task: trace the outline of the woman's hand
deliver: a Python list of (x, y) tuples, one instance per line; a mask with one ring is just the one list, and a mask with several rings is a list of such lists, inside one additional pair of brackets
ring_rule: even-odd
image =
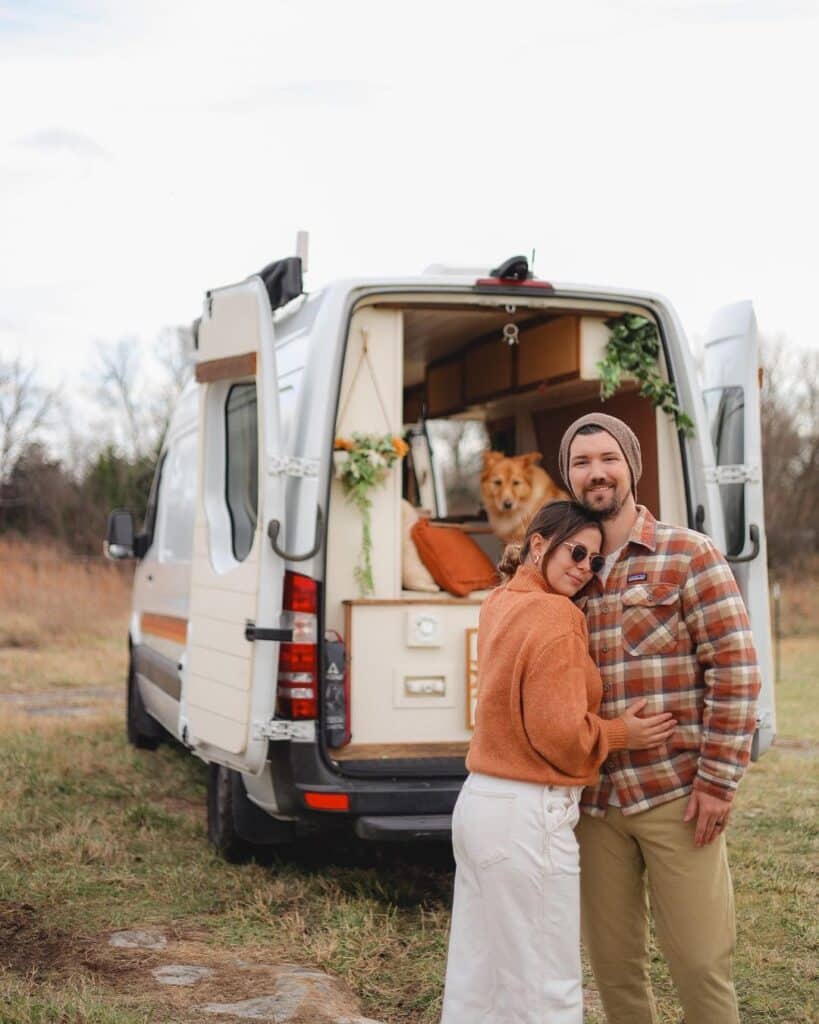
[(626, 725), (627, 735), (627, 741), (626, 745), (628, 749), (645, 749), (661, 745), (669, 739), (677, 724), (671, 713), (666, 712), (644, 717), (638, 717), (639, 713), (648, 703), (646, 699), (640, 699), (630, 705), (621, 718)]

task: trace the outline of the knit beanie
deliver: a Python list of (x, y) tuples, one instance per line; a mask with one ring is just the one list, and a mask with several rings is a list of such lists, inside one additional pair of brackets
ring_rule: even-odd
[(637, 437), (628, 425), (618, 418), (602, 413), (590, 413), (579, 418), (572, 423), (565, 432), (561, 441), (559, 452), (559, 467), (562, 478), (568, 491), (573, 494), (569, 481), (569, 451), (572, 441), (583, 426), (594, 425), (609, 433), (617, 442), (630, 469), (633, 493), (636, 499), (636, 487), (642, 472), (641, 448)]

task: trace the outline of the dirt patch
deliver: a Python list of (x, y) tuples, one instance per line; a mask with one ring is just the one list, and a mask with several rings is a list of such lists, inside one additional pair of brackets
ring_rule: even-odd
[(35, 908), (27, 904), (12, 902), (0, 902), (0, 965), (15, 972), (29, 975), (49, 972), (77, 962), (78, 951), (71, 937), (53, 929), (46, 929), (39, 927)]
[(82, 717), (94, 714), (111, 705), (114, 700), (122, 702), (121, 686), (101, 686), (80, 688), (67, 686), (63, 689), (38, 691), (29, 693), (0, 693), (0, 707), (7, 707), (19, 715), (35, 717)]
[[(162, 1019), (170, 1024), (189, 1024), (212, 1018), (215, 1022), (231, 1020), (230, 1011), (211, 1011), (203, 1016), (203, 1007), (232, 1007), (255, 1000), (269, 1001), (271, 1006), (284, 1005), (282, 993), (295, 977), (305, 976), (316, 987), (351, 1020), (358, 1019), (357, 1000), (346, 986), (313, 967), (284, 963), (269, 963), (263, 948), (243, 949), (241, 959), (232, 951), (210, 945), (207, 932), (200, 930), (186, 934), (154, 924), (143, 929), (168, 938), (164, 949), (112, 947), (110, 932), (95, 936), (76, 936), (39, 926), (36, 907), (20, 902), (0, 902), (0, 966), (26, 977), (54, 981), (69, 975), (86, 974), (104, 991), (121, 1000), (130, 1001), (135, 991), (149, 996), (153, 1004), (162, 1008)], [(280, 1018), (295, 1024), (330, 1020), (325, 1015), (308, 1012)], [(172, 971), (180, 973), (187, 969), (189, 984), (167, 985), (167, 974)], [(279, 1017), (261, 1015), (255, 1019), (275, 1021)]]

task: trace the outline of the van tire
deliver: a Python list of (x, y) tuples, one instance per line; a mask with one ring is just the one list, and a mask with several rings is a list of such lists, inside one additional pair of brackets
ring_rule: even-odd
[(126, 706), (126, 730), (128, 742), (139, 749), (155, 750), (161, 741), (163, 734), (162, 728), (146, 711), (136, 679), (132, 662), (128, 671)]
[(272, 847), (285, 845), (295, 839), (294, 824), (289, 821), (281, 821), (268, 814), (250, 800), (247, 796), (241, 774), (226, 767), (211, 763), (209, 767), (208, 786), (208, 836), (215, 849), (223, 858), (232, 863), (243, 863), (255, 858), (268, 862)]
[(243, 863), (251, 860), (255, 851), (254, 845), (243, 839), (236, 830), (234, 811), (236, 792), (234, 776), (238, 777), (236, 773), (222, 765), (211, 763), (209, 767), (207, 795), (207, 823), (209, 840), (222, 858), (231, 863)]

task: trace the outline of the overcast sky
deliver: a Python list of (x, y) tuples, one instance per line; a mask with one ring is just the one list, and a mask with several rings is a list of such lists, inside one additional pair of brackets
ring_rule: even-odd
[(818, 0), (538, 0), (534, 2), (314, 0), (0, 0), (0, 355), (34, 358), (49, 381), (79, 382), (98, 341), (134, 334), (149, 348), (162, 327), (197, 317), (204, 289), (239, 279), (293, 250), (297, 228), (310, 229), (309, 289), (339, 275), (415, 273), (434, 261), (492, 265), (511, 254), (536, 250), (536, 272), (546, 279), (644, 287), (669, 295), (691, 336), (701, 336), (715, 307), (751, 297), (763, 332), (819, 348), (814, 306), (819, 270), (817, 118), (819, 18)]

